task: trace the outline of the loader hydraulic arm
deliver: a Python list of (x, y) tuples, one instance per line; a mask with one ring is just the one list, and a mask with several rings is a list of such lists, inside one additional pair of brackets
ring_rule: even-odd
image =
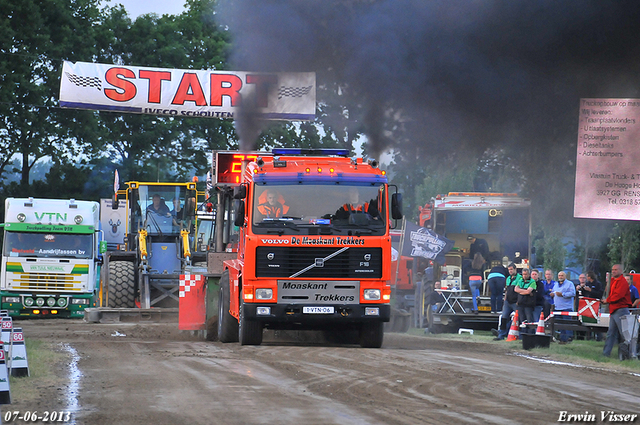
[(138, 233), (138, 244), (140, 252), (140, 257), (142, 260), (146, 260), (148, 255), (147, 250), (147, 231), (143, 229), (140, 229)]
[(189, 245), (189, 231), (185, 229), (182, 229), (180, 233), (181, 234), (183, 250), (183, 257), (188, 261), (186, 262), (190, 263), (191, 257), (191, 253)]

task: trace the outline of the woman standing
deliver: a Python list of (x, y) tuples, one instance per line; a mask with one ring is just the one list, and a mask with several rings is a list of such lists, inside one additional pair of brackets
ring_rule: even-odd
[(506, 277), (508, 273), (507, 269), (502, 265), (492, 267), (488, 276), (488, 283), (491, 295), (491, 313), (501, 312), (503, 307), (503, 295)]

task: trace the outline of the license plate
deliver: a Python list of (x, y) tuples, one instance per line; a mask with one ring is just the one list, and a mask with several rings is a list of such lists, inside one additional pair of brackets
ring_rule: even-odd
[(478, 306), (478, 310), (481, 311), (491, 311), (491, 307), (489, 306)]
[(306, 306), (304, 307), (303, 308), (303, 313), (306, 314), (333, 314), (334, 312), (334, 307), (332, 306), (323, 307), (317, 306), (312, 307)]

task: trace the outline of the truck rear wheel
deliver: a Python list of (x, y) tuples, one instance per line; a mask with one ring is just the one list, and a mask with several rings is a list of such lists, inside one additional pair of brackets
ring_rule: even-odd
[(134, 264), (129, 261), (113, 261), (109, 263), (108, 306), (112, 308), (135, 308), (135, 271)]
[(383, 322), (370, 322), (368, 323), (363, 323), (360, 330), (360, 346), (364, 348), (380, 348), (382, 345), (384, 333)]
[(238, 342), (238, 331), (239, 333), (238, 323), (234, 317), (229, 313), (230, 307), (229, 273), (226, 269), (222, 274), (219, 282), (220, 286), (220, 292), (218, 302), (218, 338), (221, 343)]
[(239, 340), (241, 345), (259, 345), (262, 343), (263, 335), (263, 327), (261, 322), (248, 320), (244, 316), (243, 311), (244, 301), (240, 307), (239, 316), (240, 314), (239, 327)]

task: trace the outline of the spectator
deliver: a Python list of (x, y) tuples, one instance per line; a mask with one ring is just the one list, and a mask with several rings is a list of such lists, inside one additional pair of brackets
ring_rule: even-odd
[(629, 307), (631, 304), (631, 297), (629, 284), (623, 276), (623, 270), (621, 264), (614, 264), (611, 270), (611, 278), (609, 294), (602, 302), (609, 305), (610, 320), (609, 321), (609, 327), (603, 351), (604, 357), (609, 357), (614, 345), (621, 340), (620, 330), (621, 328), (621, 317), (630, 314)]
[(554, 276), (553, 272), (549, 268), (545, 272), (545, 279), (542, 283), (543, 297), (544, 295), (545, 302), (543, 310), (545, 319), (549, 317), (552, 307), (554, 303), (553, 297), (551, 296), (551, 292), (556, 282), (553, 278)]
[(480, 276), (473, 276), (477, 278), (475, 279), (469, 278), (469, 281), (468, 281), (472, 299), (472, 311), (474, 314), (478, 314), (478, 305), (480, 294), (480, 289), (482, 285), (482, 280)]
[[(518, 281), (514, 289), (518, 295), (517, 300), (518, 312), (519, 320), (522, 322), (534, 323), (533, 313), (536, 301), (536, 281), (531, 276), (530, 269), (526, 267), (522, 269), (522, 279)], [(528, 333), (527, 328), (523, 332)]]
[(586, 275), (586, 281), (587, 279), (586, 285), (582, 289), (583, 295), (592, 298), (601, 299), (603, 295), (603, 285), (598, 281), (594, 272), (589, 270)]
[(468, 235), (467, 239), (470, 243), (470, 251), (469, 258), (474, 261), (475, 257), (475, 254), (478, 253), (481, 255), (485, 263), (490, 257), (490, 253), (488, 244), (486, 240), (477, 238), (472, 235)]
[[(566, 279), (566, 273), (562, 271), (558, 273), (558, 280), (552, 290), (551, 295), (554, 299), (554, 312), (570, 312), (574, 311), (575, 285), (570, 281)], [(573, 333), (569, 330), (564, 329), (560, 331), (560, 343), (567, 343), (572, 337)]]
[(631, 308), (637, 308), (640, 304), (640, 295), (637, 288), (636, 287), (633, 282), (633, 279), (631, 275), (627, 273), (624, 274), (624, 275), (626, 279), (629, 284), (630, 289), (631, 305), (632, 303)]
[(536, 301), (533, 313), (533, 317), (534, 321), (538, 321), (542, 312), (543, 312), (545, 303), (544, 290), (544, 285), (541, 280), (539, 271), (536, 269), (531, 270), (531, 277), (536, 283)]
[(491, 296), (491, 313), (502, 311), (503, 305), (503, 299), (506, 277), (508, 273), (507, 269), (501, 264), (492, 268), (491, 269), (488, 276), (488, 284)]
[(494, 340), (504, 340), (508, 333), (511, 314), (517, 310), (517, 294), (515, 291), (515, 286), (522, 280), (522, 276), (518, 274), (515, 264), (511, 263), (508, 267), (508, 271), (509, 275), (506, 280), (506, 291), (504, 297), (504, 302), (501, 317), (500, 329), (498, 335)]
[[(587, 284), (584, 289), (587, 291), (588, 297), (593, 298), (600, 300), (603, 296), (604, 292), (604, 288), (601, 282), (598, 281), (596, 276), (593, 271), (588, 271), (586, 277), (587, 275)], [(596, 341), (601, 341), (604, 337), (606, 333), (600, 332), (594, 332)]]

